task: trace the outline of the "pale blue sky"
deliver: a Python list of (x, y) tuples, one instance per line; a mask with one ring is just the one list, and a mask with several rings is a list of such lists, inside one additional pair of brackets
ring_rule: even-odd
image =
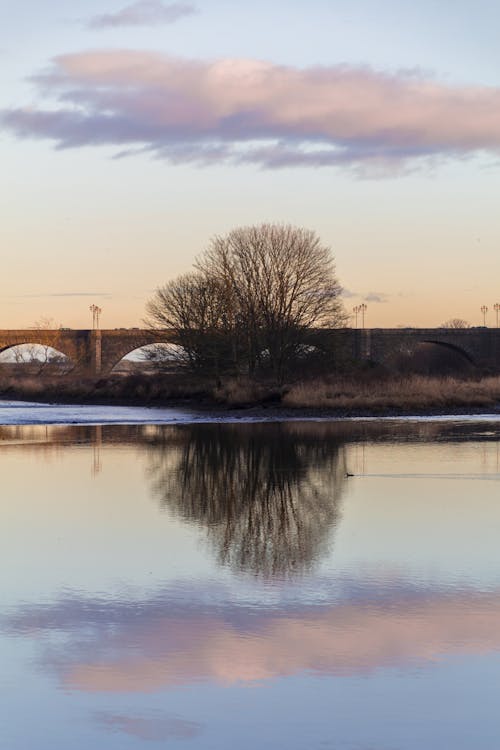
[[(97, 301), (104, 309), (103, 326), (139, 325), (144, 313), (144, 302), (155, 287), (187, 268), (213, 234), (224, 232), (239, 224), (263, 221), (288, 221), (315, 229), (334, 250), (341, 282), (357, 296), (345, 298), (348, 307), (369, 296), (369, 323), (376, 325), (433, 325), (456, 315), (480, 324), (479, 306), (498, 301), (496, 280), (500, 271), (497, 197), (500, 185), (500, 158), (493, 148), (478, 157), (466, 152), (410, 172), (361, 178), (345, 167), (265, 169), (255, 164), (176, 164), (144, 154), (117, 161), (110, 158), (122, 148), (111, 144), (56, 150), (52, 139), (27, 139), (0, 124), (1, 194), (2, 221), (0, 235), (7, 271), (0, 280), (0, 327), (28, 325), (45, 315), (67, 326), (88, 326), (90, 302)], [(200, 60), (243, 58), (299, 68), (314, 66), (368, 66), (381, 73), (418, 69), (444, 86), (500, 87), (500, 52), (497, 41), (500, 7), (496, 2), (369, 2), (365, 0), (239, 3), (199, 0), (197, 12), (169, 25), (90, 30), (85, 24), (94, 16), (121, 11), (128, 3), (122, 0), (90, 0), (68, 4), (60, 0), (32, 0), (0, 9), (0, 111), (29, 107), (39, 110), (59, 108), (53, 91), (43, 90), (28, 78), (49, 68), (53, 57), (99, 50), (157, 52), (178, 58)]]

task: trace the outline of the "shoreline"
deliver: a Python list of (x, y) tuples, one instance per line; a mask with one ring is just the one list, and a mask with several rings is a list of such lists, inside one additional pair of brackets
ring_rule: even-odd
[(348, 377), (335, 376), (306, 379), (280, 387), (271, 383), (229, 378), (215, 386), (206, 380), (184, 376), (145, 377), (135, 376), (94, 380), (47, 378), (42, 377), (0, 379), (0, 400), (6, 402), (20, 402), (58, 406), (135, 407), (178, 409), (218, 418), (247, 419), (257, 420), (389, 418), (472, 416), (500, 415), (500, 376), (485, 376), (474, 379), (411, 375), (394, 377)]
[(25, 395), (0, 394), (0, 404), (17, 404), (29, 407), (39, 406), (48, 407), (71, 407), (76, 409), (89, 407), (143, 408), (153, 410), (169, 409), (190, 412), (197, 415), (196, 421), (205, 417), (211, 420), (250, 421), (254, 422), (265, 421), (353, 420), (424, 419), (428, 418), (495, 417), (500, 417), (500, 403), (494, 408), (488, 407), (466, 406), (446, 408), (404, 409), (386, 408), (374, 409), (361, 408), (353, 410), (319, 407), (293, 407), (276, 405), (256, 404), (245, 406), (235, 406), (183, 399), (173, 399), (155, 403), (133, 400), (90, 399), (77, 401), (62, 398), (57, 400), (39, 397), (33, 400)]

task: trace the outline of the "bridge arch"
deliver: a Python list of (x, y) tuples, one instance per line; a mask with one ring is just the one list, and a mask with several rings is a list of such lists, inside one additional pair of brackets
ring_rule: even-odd
[(153, 367), (156, 365), (164, 369), (174, 369), (186, 361), (187, 354), (185, 349), (180, 345), (163, 341), (152, 342), (135, 347), (118, 358), (114, 363), (108, 362), (106, 370), (111, 373), (115, 373), (119, 371), (121, 367), (125, 370), (125, 362), (133, 363), (129, 369), (139, 369), (141, 364), (149, 363)]
[(419, 343), (426, 344), (431, 344), (452, 351), (457, 354), (463, 358), (471, 365), (475, 367), (477, 366), (477, 364), (472, 356), (468, 353), (466, 349), (454, 343), (447, 341), (431, 338), (426, 338)]
[(439, 376), (470, 373), (478, 367), (477, 362), (473, 355), (458, 342), (448, 341), (438, 336), (427, 335), (413, 337), (389, 338), (385, 339), (382, 346), (378, 346), (375, 352), (372, 352), (371, 361), (387, 367), (392, 371), (410, 374), (430, 375)]
[(57, 346), (37, 337), (26, 337), (26, 339), (13, 342), (0, 344), (0, 364), (25, 365), (53, 366), (57, 364), (65, 365), (64, 371), (68, 372), (74, 368), (76, 364), (71, 356)]

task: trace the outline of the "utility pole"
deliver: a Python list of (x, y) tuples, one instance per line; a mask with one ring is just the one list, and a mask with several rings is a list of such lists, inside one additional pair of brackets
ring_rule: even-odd
[(358, 314), (360, 311), (360, 307), (358, 306), (354, 306), (353, 309), (354, 316), (355, 318), (355, 327), (357, 330), (358, 324)]
[(495, 303), (494, 308), (496, 315), (496, 326), (498, 329), (499, 325), (499, 317), (500, 305), (499, 303)]
[(481, 311), (483, 315), (483, 326), (486, 327), (486, 315), (488, 311), (488, 307), (486, 305), (482, 305), (484, 306), (481, 306)]

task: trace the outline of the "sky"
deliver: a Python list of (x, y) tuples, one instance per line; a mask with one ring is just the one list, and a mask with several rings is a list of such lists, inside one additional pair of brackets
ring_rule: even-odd
[(216, 0), (84, 0), (25, 0), (0, 5), (0, 237), (4, 267), (0, 279), (0, 328), (27, 327), (50, 317), (56, 326), (91, 327), (90, 304), (102, 307), (102, 327), (141, 326), (147, 301), (158, 287), (189, 268), (211, 239), (238, 226), (266, 222), (285, 222), (313, 229), (333, 251), (347, 309), (365, 301), (367, 326), (436, 326), (455, 316), (481, 326), (481, 305), (488, 305), (487, 324), (495, 325), (494, 304), (500, 301), (498, 197), (500, 182), (500, 51), (497, 40), (500, 6), (493, 0), (422, 0), (418, 3), (407, 0), (255, 0), (251, 4)]

